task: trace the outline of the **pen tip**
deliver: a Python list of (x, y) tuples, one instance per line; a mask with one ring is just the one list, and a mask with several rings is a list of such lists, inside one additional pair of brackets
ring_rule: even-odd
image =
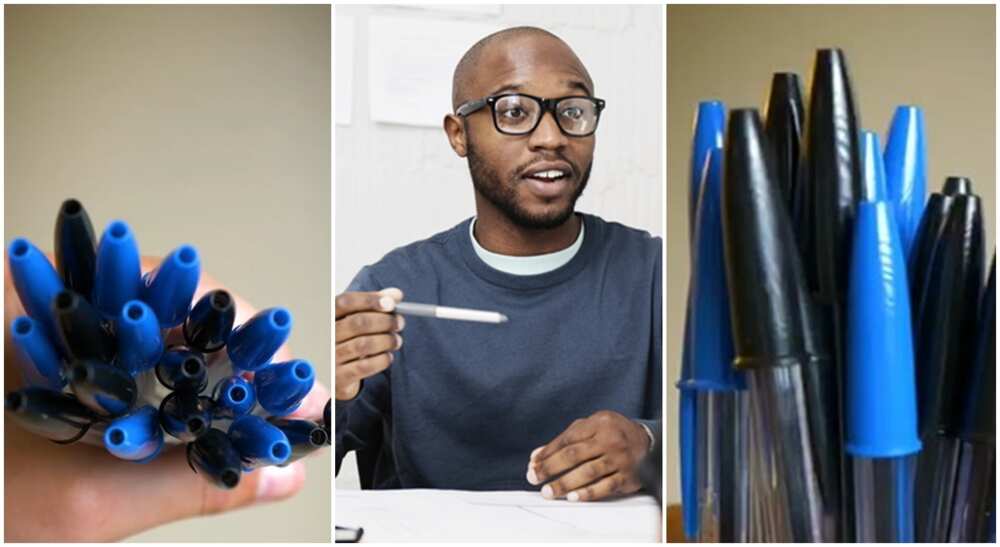
[(501, 323), (505, 323), (509, 321), (509, 318), (505, 315), (504, 314), (500, 314), (500, 321)]

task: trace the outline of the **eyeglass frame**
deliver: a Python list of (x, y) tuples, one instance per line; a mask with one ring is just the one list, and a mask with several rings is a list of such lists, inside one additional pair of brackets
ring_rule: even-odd
[[(455, 115), (464, 118), (483, 109), (484, 107), (489, 106), (493, 125), (498, 132), (505, 135), (518, 136), (531, 134), (538, 126), (546, 113), (551, 113), (555, 122), (561, 133), (569, 137), (588, 137), (594, 134), (599, 124), (601, 114), (606, 105), (606, 101), (593, 96), (581, 95), (573, 95), (547, 99), (524, 93), (503, 93), (465, 102), (456, 108)], [(529, 98), (541, 105), (541, 112), (532, 128), (522, 133), (512, 133), (502, 130), (497, 122), (495, 105), (498, 100), (511, 96), (516, 96)], [(596, 110), (595, 124), (591, 131), (585, 134), (579, 135), (569, 133), (562, 127), (555, 110), (557, 104), (565, 99), (587, 99), (593, 102)]]

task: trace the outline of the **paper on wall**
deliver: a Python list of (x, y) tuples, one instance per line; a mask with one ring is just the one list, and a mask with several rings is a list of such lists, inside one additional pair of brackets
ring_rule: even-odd
[(355, 18), (351, 16), (342, 16), (338, 15), (335, 19), (336, 23), (334, 34), (334, 50), (336, 71), (334, 76), (335, 96), (335, 124), (340, 125), (351, 125), (353, 98), (354, 49), (355, 31)]

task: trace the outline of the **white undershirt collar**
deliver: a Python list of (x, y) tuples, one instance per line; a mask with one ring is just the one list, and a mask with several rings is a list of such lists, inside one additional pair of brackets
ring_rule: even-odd
[(472, 242), (475, 252), (480, 259), (492, 268), (508, 274), (525, 276), (543, 274), (555, 270), (568, 263), (576, 254), (582, 246), (585, 228), (583, 222), (580, 223), (580, 231), (577, 238), (569, 247), (555, 252), (530, 256), (516, 256), (504, 255), (492, 252), (484, 248), (479, 244), (474, 235), (475, 217), (469, 224), (469, 236)]

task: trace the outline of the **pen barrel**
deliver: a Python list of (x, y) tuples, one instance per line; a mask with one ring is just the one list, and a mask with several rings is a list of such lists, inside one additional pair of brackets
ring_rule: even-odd
[(891, 458), (870, 458), (858, 457), (854, 458), (852, 467), (855, 496), (855, 525), (856, 541), (865, 543), (876, 542), (913, 542), (915, 537), (913, 481), (915, 468), (916, 453), (904, 456)]
[(947, 542), (955, 489), (955, 481), (958, 470), (960, 451), (960, 441), (955, 438), (934, 434), (923, 441), (923, 449), (917, 458), (916, 471), (915, 498), (918, 502), (916, 509), (916, 541), (921, 542)]
[(991, 519), (995, 517), (995, 445), (965, 441), (961, 444), (948, 542), (964, 543), (973, 542), (991, 542)]
[(748, 420), (746, 391), (700, 391), (696, 393), (697, 405), (697, 424), (696, 428), (697, 452), (701, 456), (697, 467), (698, 515), (698, 542), (746, 542), (749, 538), (749, 473), (745, 464), (748, 453), (747, 440)]

